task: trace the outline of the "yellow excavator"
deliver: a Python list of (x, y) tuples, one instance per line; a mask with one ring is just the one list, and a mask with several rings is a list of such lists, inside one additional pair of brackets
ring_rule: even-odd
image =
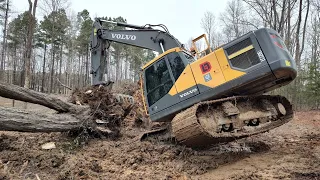
[[(93, 25), (91, 37), (91, 63), (92, 85), (99, 85), (105, 83), (104, 79), (106, 52), (112, 42), (125, 44), (152, 50), (158, 52), (158, 56), (143, 66), (141, 70), (141, 92), (144, 100), (145, 110), (152, 122), (169, 122), (170, 134), (180, 143), (190, 147), (200, 147), (222, 142), (227, 142), (265, 132), (285, 124), (293, 118), (293, 111), (291, 103), (284, 96), (263, 94), (288, 84), (294, 80), (297, 74), (295, 62), (286, 47), (283, 41), (277, 32), (268, 28), (263, 28), (252, 31), (226, 44), (214, 49), (210, 46), (204, 34), (192, 41), (192, 49), (188, 49), (173, 36), (169, 32), (166, 26), (162, 24), (154, 25), (148, 24), (140, 26), (118, 22), (113, 22), (96, 19)], [(104, 23), (110, 23), (127, 29), (111, 30), (104, 27)]]

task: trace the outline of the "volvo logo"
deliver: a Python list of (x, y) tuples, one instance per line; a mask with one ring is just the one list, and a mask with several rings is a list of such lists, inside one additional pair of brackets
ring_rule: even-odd
[(117, 34), (111, 33), (112, 37), (113, 38), (127, 40), (132, 40), (132, 41), (136, 40), (136, 36), (134, 35), (121, 34)]
[(186, 96), (190, 95), (197, 92), (197, 88), (193, 89), (182, 94), (180, 94), (181, 99), (182, 98)]
[(261, 62), (264, 61), (266, 61), (266, 59), (261, 50), (260, 49), (257, 53), (259, 58)]

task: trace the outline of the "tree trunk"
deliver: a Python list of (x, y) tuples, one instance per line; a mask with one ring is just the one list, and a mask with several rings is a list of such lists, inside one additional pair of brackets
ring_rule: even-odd
[(38, 104), (49, 108), (58, 111), (58, 113), (47, 113), (45, 114), (23, 110), (20, 110), (0, 107), (0, 130), (11, 131), (34, 132), (56, 132), (74, 130), (82, 128), (85, 125), (92, 127), (95, 127), (90, 121), (86, 123), (84, 121), (90, 120), (89, 111), (90, 113), (89, 107), (85, 106), (79, 106), (69, 103), (63, 101), (57, 98), (38, 92), (25, 88), (19, 86), (2, 83), (0, 83), (0, 96), (16, 100)]
[(119, 74), (120, 64), (120, 56), (118, 52), (119, 51), (116, 51), (115, 56), (116, 64), (115, 77), (115, 81), (118, 82), (120, 73)]
[[(59, 80), (61, 80), (62, 76), (62, 65), (63, 51), (63, 44), (62, 42), (60, 49), (60, 56), (59, 71)], [(59, 89), (58, 92), (60, 95), (62, 92), (63, 87), (61, 86), (59, 86), (58, 89)]]
[(107, 77), (106, 76), (106, 81), (109, 81), (110, 79), (110, 60), (109, 62), (110, 56), (110, 49), (108, 49), (104, 52), (106, 52), (105, 61), (104, 60), (105, 64), (106, 69), (105, 67), (104, 72), (105, 73)]
[(81, 64), (81, 55), (79, 51), (79, 57), (78, 58), (79, 62), (78, 67), (79, 65), (78, 73), (77, 74), (78, 78), (77, 85), (78, 83), (77, 87), (80, 87), (80, 78)]
[(275, 0), (273, 0), (272, 3), (272, 7), (271, 8), (273, 9), (273, 13), (274, 17), (273, 17), (274, 19), (273, 22), (274, 20), (273, 25), (273, 29), (275, 29), (276, 31), (277, 27), (277, 15), (276, 4)]
[(6, 1), (5, 19), (3, 34), (2, 48), (1, 57), (0, 73), (0, 81), (5, 79), (1, 79), (2, 78), (4, 77), (5, 63), (6, 46), (7, 42), (6, 44), (7, 30), (8, 18), (9, 4), (9, 0)]
[(301, 45), (302, 43), (301, 49), (299, 55), (299, 59), (301, 59), (301, 56), (303, 52), (304, 48), (305, 39), (306, 29), (307, 23), (309, 12), (310, 4), (310, 0), (307, 0), (307, 11), (305, 17), (304, 25), (303, 30), (303, 37), (302, 41)]
[(16, 74), (17, 68), (16, 66), (17, 62), (16, 64), (17, 60), (17, 49), (15, 45), (14, 50), (13, 65), (13, 69), (12, 82), (13, 84), (17, 84), (16, 81)]
[(53, 86), (54, 72), (55, 57), (55, 46), (53, 43), (52, 56), (52, 62), (51, 67), (50, 80), (50, 84), (49, 93), (51, 93), (54, 87)]
[(37, 85), (36, 79), (37, 81), (36, 72), (36, 58), (35, 51), (33, 51), (34, 56), (33, 57), (31, 72), (30, 77), (31, 75), (31, 86), (30, 88), (34, 90), (36, 90), (36, 83)]
[(124, 70), (125, 68), (124, 79), (127, 79), (127, 75), (128, 69), (127, 71), (128, 67), (128, 58), (129, 54), (127, 52), (125, 58), (124, 64), (125, 62), (125, 66)]
[(297, 65), (299, 71), (301, 68), (301, 61), (299, 57), (300, 57), (299, 52), (300, 54), (300, 39), (299, 41), (300, 31), (301, 18), (302, 12), (302, 0), (300, 0), (299, 8), (299, 12), (297, 24), (297, 27), (295, 39), (296, 47), (295, 54), (295, 58)]
[(47, 45), (45, 42), (44, 47), (44, 55), (43, 59), (42, 74), (42, 79), (41, 92), (44, 92), (45, 82), (45, 72), (46, 58)]
[(286, 8), (285, 5), (286, 7), (286, 1), (288, 0), (283, 0), (282, 5), (281, 15), (278, 29), (278, 33), (279, 31), (282, 38), (283, 36), (284, 30), (283, 32), (284, 24), (284, 16)]
[(53, 109), (61, 113), (64, 112), (71, 112), (76, 113), (77, 106), (73, 104), (65, 102), (59, 99), (52, 96), (24, 88), (19, 86), (2, 83), (0, 83), (0, 96), (7, 98), (12, 99), (18, 100), (31, 103), (42, 105), (51, 109)]
[(0, 107), (0, 130), (5, 131), (10, 131), (33, 132), (59, 132), (79, 129), (83, 121), (71, 115), (65, 114), (41, 114), (34, 112), (27, 111), (10, 108), (6, 108)]
[(120, 82), (123, 78), (123, 72), (122, 74), (123, 70), (122, 72), (123, 66), (123, 62), (122, 58), (119, 58), (119, 69), (118, 70), (119, 78), (118, 78)]
[(28, 35), (26, 47), (25, 58), (25, 80), (24, 84), (25, 88), (29, 88), (30, 86), (30, 78), (31, 80), (30, 73), (30, 62), (31, 58), (32, 42), (34, 29), (35, 21), (35, 17), (37, 4), (37, 0), (34, 1), (34, 4), (32, 4), (31, 0), (28, 0), (29, 4), (29, 21), (30, 19), (28, 30)]
[[(116, 131), (112, 131), (103, 123), (98, 124), (95, 115), (94, 117), (89, 106), (78, 106), (61, 100), (52, 96), (25, 88), (19, 86), (2, 83), (0, 83), (0, 96), (7, 98), (38, 104), (58, 111), (58, 113), (39, 113), (34, 111), (30, 111), (7, 108), (0, 107), (0, 131), (10, 131), (33, 132), (50, 132), (75, 131), (80, 132), (85, 129), (97, 135), (103, 136), (117, 133)], [(122, 118), (124, 118), (128, 113), (124, 113)], [(109, 126), (116, 129), (113, 124)], [(114, 118), (110, 113), (110, 117)], [(130, 108), (124, 111), (131, 110)], [(108, 119), (109, 117), (104, 117)]]
[(89, 85), (88, 84), (89, 78), (89, 46), (87, 43), (86, 52), (86, 61), (85, 66), (86, 64), (85, 73), (85, 86)]
[(290, 52), (292, 52), (291, 45), (290, 36), (291, 38), (291, 4), (289, 0), (288, 3), (288, 7), (287, 22), (287, 29), (286, 38), (285, 42), (286, 40), (286, 45)]
[[(9, 71), (7, 79), (7, 83), (13, 83), (11, 82), (12, 78), (12, 72), (13, 72), (12, 67), (12, 60), (10, 61), (10, 55), (10, 53), (8, 49), (6, 50), (7, 52), (7, 62), (9, 63), (10, 62), (10, 66), (11, 70), (11, 72)], [(6, 37), (6, 42), (5, 42), (7, 45), (7, 39)]]

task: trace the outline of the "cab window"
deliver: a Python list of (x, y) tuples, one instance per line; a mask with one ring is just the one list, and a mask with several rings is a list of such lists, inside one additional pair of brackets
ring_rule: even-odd
[(172, 73), (175, 79), (176, 80), (177, 80), (185, 68), (185, 66), (181, 58), (178, 53), (171, 53), (167, 55), (171, 69), (172, 69)]
[(169, 70), (166, 63), (165, 58), (163, 58), (151, 66), (147, 68), (145, 72), (146, 80), (147, 97), (149, 106), (153, 105), (156, 102), (164, 96), (169, 92), (173, 85), (173, 82), (170, 75)]
[(188, 63), (191, 63), (195, 61), (195, 58), (191, 55), (185, 52), (183, 52), (183, 53), (185, 57), (188, 61)]

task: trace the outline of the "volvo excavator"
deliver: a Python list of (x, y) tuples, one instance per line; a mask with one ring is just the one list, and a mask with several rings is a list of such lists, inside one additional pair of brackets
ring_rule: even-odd
[[(154, 25), (148, 24), (140, 26), (118, 22), (112, 22), (96, 19), (93, 25), (91, 37), (91, 63), (92, 85), (99, 85), (104, 83), (106, 52), (112, 42), (139, 47), (157, 52), (159, 55), (145, 64), (141, 69), (141, 92), (144, 102), (144, 108), (152, 122), (168, 122), (170, 135), (181, 144), (191, 147), (201, 147), (223, 142), (228, 142), (268, 131), (289, 122), (293, 117), (293, 110), (292, 105), (285, 97), (278, 95), (266, 95), (266, 93), (292, 82), (297, 77), (296, 65), (282, 39), (276, 31), (268, 28), (257, 29), (216, 48), (210, 47), (206, 35), (202, 35), (192, 41), (192, 50), (188, 49), (173, 36), (163, 24)], [(104, 28), (104, 22), (122, 27), (119, 31)], [(206, 44), (202, 49), (197, 45), (200, 40)]]

